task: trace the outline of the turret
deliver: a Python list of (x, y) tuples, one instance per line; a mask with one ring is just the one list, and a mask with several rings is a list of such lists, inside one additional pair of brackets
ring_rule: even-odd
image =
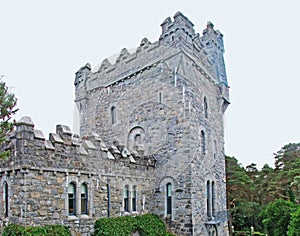
[(191, 21), (180, 12), (178, 12), (174, 15), (174, 19), (173, 23), (170, 17), (167, 17), (161, 25), (162, 29), (162, 33), (159, 38), (161, 42), (170, 43), (177, 43), (183, 41), (187, 43), (192, 43), (192, 39), (195, 35), (195, 32), (193, 27), (194, 25)]
[(223, 37), (222, 33), (218, 30), (214, 30), (214, 26), (211, 22), (207, 22), (207, 26), (205, 30), (204, 28), (203, 35), (200, 40), (204, 46), (204, 48), (207, 54), (208, 60), (208, 61), (212, 66), (212, 70), (215, 74), (215, 76), (219, 79), (219, 83), (228, 86), (226, 73), (224, 59), (223, 55), (224, 53)]

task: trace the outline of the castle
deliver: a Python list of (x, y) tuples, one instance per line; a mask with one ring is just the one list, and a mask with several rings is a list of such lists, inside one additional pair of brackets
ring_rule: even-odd
[(92, 69), (89, 63), (78, 70), (75, 79), (75, 100), (80, 119), (80, 136), (74, 135), (68, 126), (57, 124), (56, 133), (50, 133), (48, 140), (41, 131), (36, 129), (31, 117), (24, 117), (20, 119), (14, 131), (4, 144), (3, 149), (11, 151), (11, 156), (6, 160), (0, 160), (0, 215), (2, 224), (15, 223), (26, 225), (61, 224), (69, 226), (74, 235), (89, 235), (93, 230), (94, 221), (98, 218), (153, 213), (161, 217), (171, 231), (179, 235), (227, 235), (226, 186), (225, 175), (223, 115), (229, 103), (229, 93), (223, 56), (224, 50), (222, 35), (209, 21), (202, 35), (195, 32), (193, 23), (181, 13), (177, 12), (172, 20), (169, 16), (161, 25), (162, 31), (158, 41), (152, 43), (145, 37), (132, 54), (124, 48), (114, 62), (104, 59), (100, 66)]

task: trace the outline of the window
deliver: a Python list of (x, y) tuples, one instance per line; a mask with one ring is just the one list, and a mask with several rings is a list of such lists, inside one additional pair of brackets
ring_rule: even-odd
[(124, 191), (124, 211), (129, 212), (129, 187), (130, 186), (126, 185)]
[(208, 98), (204, 97), (204, 105), (203, 103), (204, 109), (204, 117), (207, 118), (208, 118), (208, 108), (207, 99)]
[(214, 142), (214, 155), (213, 153), (214, 159), (216, 159), (217, 155), (217, 143), (215, 139)]
[(112, 124), (115, 124), (116, 122), (116, 108), (117, 107), (113, 106), (111, 108), (111, 116)]
[(132, 191), (132, 211), (137, 211), (137, 193), (136, 186), (133, 186)]
[(207, 195), (207, 216), (210, 217), (211, 217), (211, 194), (210, 189), (211, 189), (210, 185), (210, 181), (207, 181), (206, 189)]
[(76, 215), (76, 185), (74, 183), (70, 183), (69, 187), (68, 188), (68, 203), (69, 215)]
[(88, 195), (87, 186), (86, 184), (82, 184), (81, 187), (81, 214), (88, 214)]
[(162, 103), (162, 92), (159, 92), (158, 95), (158, 102), (161, 103)]
[(166, 214), (168, 215), (172, 215), (172, 187), (171, 183), (168, 183), (166, 186)]
[(212, 203), (212, 216), (215, 216), (216, 208), (216, 204), (215, 206), (216, 201), (215, 196), (216, 198), (215, 193), (215, 185), (214, 181), (212, 181), (211, 186)]
[(4, 205), (5, 203), (4, 207), (5, 205), (4, 212), (5, 218), (8, 217), (9, 213), (9, 197), (8, 190), (8, 186), (7, 182), (4, 182)]
[(201, 142), (201, 152), (204, 156), (205, 155), (206, 149), (206, 142), (205, 137), (206, 139), (205, 134), (205, 133), (202, 129), (200, 136)]

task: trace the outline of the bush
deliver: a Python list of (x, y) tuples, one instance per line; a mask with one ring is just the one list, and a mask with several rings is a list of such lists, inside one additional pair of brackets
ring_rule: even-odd
[(2, 236), (49, 236), (71, 236), (71, 232), (70, 231), (66, 226), (58, 225), (49, 225), (37, 227), (31, 226), (23, 226), (15, 224), (10, 224), (6, 227), (4, 227), (3, 231)]
[(299, 236), (300, 234), (300, 207), (297, 207), (299, 208), (295, 211), (297, 212), (292, 213), (291, 218), (288, 229), (288, 236)]
[(95, 231), (94, 236), (129, 236), (133, 232), (138, 231), (141, 236), (170, 236), (174, 235), (166, 232), (166, 228), (163, 222), (157, 215), (150, 214), (143, 215), (134, 217), (126, 216), (114, 218), (101, 218), (95, 222)]

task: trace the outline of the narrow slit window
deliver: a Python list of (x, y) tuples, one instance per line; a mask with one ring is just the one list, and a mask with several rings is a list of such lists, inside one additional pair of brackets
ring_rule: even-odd
[(208, 98), (204, 97), (204, 114), (205, 118), (208, 118), (208, 108), (207, 99)]
[(201, 137), (200, 136), (201, 142), (201, 152), (204, 156), (205, 155), (206, 149), (206, 137), (204, 136), (206, 136), (204, 131), (202, 130), (200, 135)]
[(87, 186), (86, 184), (82, 184), (81, 187), (81, 214), (88, 214), (88, 193)]
[(211, 190), (210, 181), (207, 181), (207, 186), (206, 184), (207, 189), (206, 193), (207, 197), (207, 216), (210, 217), (211, 217), (211, 192), (210, 192)]
[(112, 124), (115, 124), (116, 122), (116, 108), (117, 107), (113, 106), (111, 108), (111, 116)]
[(124, 210), (125, 212), (129, 212), (129, 187), (130, 186), (126, 185), (124, 191)]
[(216, 182), (212, 181), (211, 186), (211, 192), (212, 198), (211, 196), (212, 202), (212, 216), (215, 216), (216, 212), (216, 202), (215, 187), (215, 183)]
[(137, 211), (137, 193), (136, 186), (133, 186), (132, 191), (132, 211)]
[(5, 207), (4, 212), (5, 218), (8, 217), (9, 213), (9, 197), (8, 190), (8, 186), (7, 182), (4, 182), (4, 195)]
[(76, 185), (74, 183), (70, 183), (70, 184), (68, 188), (68, 203), (69, 203), (68, 207), (69, 211), (69, 215), (76, 215)]
[(168, 215), (172, 215), (172, 187), (171, 183), (168, 183), (166, 186), (166, 214)]

